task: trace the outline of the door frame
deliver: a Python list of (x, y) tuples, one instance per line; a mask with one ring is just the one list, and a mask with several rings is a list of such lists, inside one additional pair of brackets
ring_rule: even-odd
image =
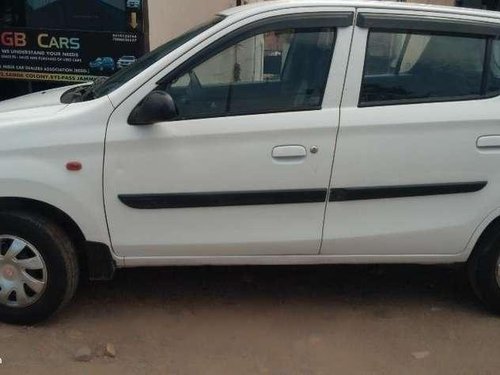
[[(306, 8), (291, 9), (269, 12), (238, 22), (209, 38), (197, 47), (186, 53), (172, 64), (157, 74), (133, 93), (115, 109), (108, 123), (108, 128), (110, 123), (120, 123), (126, 126), (128, 116), (132, 110), (147, 94), (153, 90), (161, 79), (194, 57), (219, 39), (238, 29), (243, 25), (253, 25), (256, 21), (263, 22), (263, 19), (274, 24), (271, 20), (277, 16), (288, 15), (295, 17), (299, 14), (307, 13), (313, 15), (319, 13), (340, 14), (339, 21), (345, 23), (345, 14), (349, 12), (354, 15), (354, 7), (308, 7)], [(335, 123), (338, 123), (338, 114), (347, 65), (348, 55), (353, 29), (353, 25), (336, 28), (336, 38), (334, 51), (323, 99), (322, 110), (334, 113), (336, 118)], [(177, 256), (143, 256), (142, 255), (122, 257), (128, 265), (149, 265), (172, 261), (181, 261), (180, 258), (199, 258), (203, 263), (204, 256), (181, 257)], [(214, 259), (214, 264), (223, 262), (224, 256), (208, 256)], [(330, 160), (327, 174), (331, 173), (332, 160)], [(269, 256), (254, 255), (255, 259), (263, 256), (263, 260)], [(328, 174), (325, 178), (326, 185), (330, 179)], [(105, 178), (104, 193), (106, 197), (106, 176)], [(108, 205), (105, 203), (107, 214), (109, 218)], [(106, 159), (105, 161), (104, 175), (106, 175)], [(336, 144), (333, 138), (332, 147)], [(319, 245), (322, 237), (318, 237)], [(327, 193), (328, 186), (324, 186)], [(321, 220), (325, 219), (321, 214)], [(318, 245), (318, 254), (320, 249)]]

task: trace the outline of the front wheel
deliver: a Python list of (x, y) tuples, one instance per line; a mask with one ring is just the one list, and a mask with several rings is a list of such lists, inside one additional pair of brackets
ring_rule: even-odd
[(79, 271), (76, 251), (68, 236), (56, 225), (49, 220), (41, 216), (22, 212), (0, 212), (0, 321), (17, 324), (31, 324), (39, 322), (45, 319), (67, 303), (73, 296), (77, 286)]

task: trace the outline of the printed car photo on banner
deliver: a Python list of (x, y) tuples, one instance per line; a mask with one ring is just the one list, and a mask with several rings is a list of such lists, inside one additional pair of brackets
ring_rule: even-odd
[(148, 50), (144, 12), (146, 5), (143, 0), (7, 0), (1, 3), (0, 34), (0, 79), (12, 79), (36, 81), (75, 82), (88, 81), (100, 76), (108, 76), (119, 70), (132, 64)]

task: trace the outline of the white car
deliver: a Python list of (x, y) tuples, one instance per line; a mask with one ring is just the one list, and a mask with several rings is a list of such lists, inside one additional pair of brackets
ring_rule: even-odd
[(123, 56), (117, 60), (117, 68), (119, 69), (130, 66), (131, 65), (137, 61), (135, 60), (137, 60), (135, 56)]
[(126, 5), (127, 8), (136, 9), (140, 8), (141, 4), (141, 0), (127, 0)]
[[(264, 3), (227, 10), (207, 23), (170, 42), (106, 80), (34, 94), (0, 103), (0, 320), (10, 323), (34, 323), (47, 317), (71, 299), (84, 263), (91, 279), (110, 279), (116, 267), (211, 265), (382, 263), (466, 264), (476, 294), (494, 311), (500, 311), (500, 15), (494, 12), (396, 3), (301, 0)], [(263, 51), (281, 51), (280, 73), (264, 80)]]

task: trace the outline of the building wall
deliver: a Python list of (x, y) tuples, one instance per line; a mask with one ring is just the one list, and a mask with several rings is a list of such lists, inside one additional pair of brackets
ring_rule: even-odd
[(150, 48), (153, 49), (183, 32), (202, 22), (209, 20), (214, 15), (220, 11), (233, 6), (236, 4), (236, 0), (205, 0), (201, 1), (197, 0), (148, 0), (149, 14)]

